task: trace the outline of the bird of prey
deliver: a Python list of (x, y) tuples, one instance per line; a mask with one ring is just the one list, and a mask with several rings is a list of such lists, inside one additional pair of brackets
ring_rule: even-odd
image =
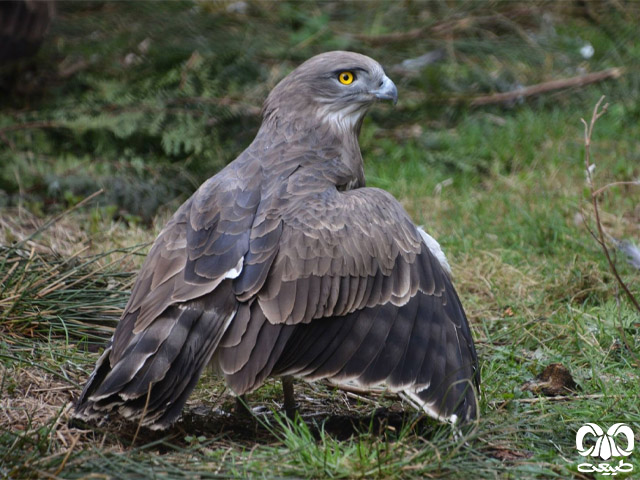
[(326, 379), (336, 385), (389, 389), (435, 418), (457, 424), (477, 417), (476, 390), (479, 384), (477, 358), (468, 322), (450, 277), (450, 268), (437, 242), (414, 223), (397, 200), (384, 190), (366, 187), (358, 136), (366, 110), (379, 100), (397, 101), (397, 88), (376, 61), (358, 53), (335, 51), (312, 57), (289, 74), (273, 89), (264, 103), (262, 125), (250, 146), (216, 175), (210, 178), (180, 207), (157, 237), (142, 267), (111, 342), (100, 358), (77, 403), (76, 416), (82, 419), (103, 419), (113, 412), (158, 430), (175, 422), (206, 364), (213, 363), (236, 396), (258, 389), (269, 376), (293, 376), (309, 381)]

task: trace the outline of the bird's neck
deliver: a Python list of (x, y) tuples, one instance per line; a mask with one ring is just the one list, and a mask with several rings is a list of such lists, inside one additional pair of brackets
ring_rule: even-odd
[(273, 159), (263, 168), (266, 179), (282, 179), (294, 173), (308, 177), (308, 181), (315, 181), (319, 183), (331, 183), (341, 190), (361, 187), (365, 185), (363, 162), (358, 141), (359, 124), (353, 126), (349, 129), (336, 129), (331, 124), (323, 123), (319, 125), (311, 119), (298, 118), (293, 121), (286, 121), (272, 118), (265, 120), (250, 149), (258, 162), (265, 158)]

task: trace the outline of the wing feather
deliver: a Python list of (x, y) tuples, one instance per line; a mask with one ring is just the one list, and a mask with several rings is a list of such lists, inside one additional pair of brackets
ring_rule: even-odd
[[(251, 391), (261, 385), (272, 372), (273, 364), (280, 356), (290, 334), (292, 330), (283, 325), (270, 324), (255, 302), (251, 308), (250, 321), (248, 331), (255, 331), (255, 341), (251, 340), (228, 348), (226, 347), (220, 349), (218, 357), (219, 364), (223, 372), (228, 386), (238, 395)], [(239, 369), (233, 368), (227, 366), (240, 367)], [(241, 361), (235, 361), (241, 357)]]
[[(256, 346), (260, 332), (264, 322), (260, 316), (250, 313), (250, 320), (240, 342), (225, 348), (222, 344), (219, 355), (219, 364), (223, 373), (228, 376), (236, 373), (244, 368), (251, 358), (255, 357), (256, 353)], [(249, 309), (246, 305), (244, 308)]]
[(365, 384), (374, 384), (386, 381), (397, 367), (404, 360), (410, 339), (416, 319), (418, 307), (418, 302), (414, 301), (409, 301), (404, 308), (393, 308), (394, 312), (389, 314), (389, 317), (394, 317), (395, 319), (388, 332), (385, 340), (381, 340), (382, 344), (382, 348), (376, 357), (363, 372), (359, 380)]
[[(385, 385), (393, 390), (405, 392), (431, 414), (445, 419), (456, 415), (469, 419), (476, 413), (469, 405), (476, 401), (473, 389), (458, 389), (457, 384), (478, 382), (476, 355), (467, 321), (448, 274), (397, 201), (381, 190), (362, 188), (355, 191), (314, 194), (307, 198), (298, 198), (295, 207), (280, 203), (282, 221), (280, 242), (253, 308), (260, 311), (265, 318), (261, 326), (261, 335), (275, 326), (282, 326), (278, 334), (290, 337), (268, 375), (294, 375), (309, 379), (327, 378), (336, 383), (355, 382), (364, 386)], [(234, 373), (249, 375), (242, 388), (253, 388), (260, 373), (254, 367)], [(269, 370), (266, 357), (274, 351), (259, 352), (256, 344), (252, 352), (260, 358), (257, 364)], [(272, 348), (278, 341), (271, 335), (266, 343)]]
[(237, 305), (231, 293), (230, 280), (226, 280), (218, 289), (202, 298), (169, 308), (147, 328), (129, 338), (123, 355), (112, 366), (108, 360), (112, 355), (111, 346), (107, 349), (79, 399), (76, 414), (82, 418), (103, 418), (115, 409), (126, 418), (136, 420), (145, 414), (142, 424), (163, 429), (175, 420), (199, 377), (203, 367), (207, 364), (234, 315)]

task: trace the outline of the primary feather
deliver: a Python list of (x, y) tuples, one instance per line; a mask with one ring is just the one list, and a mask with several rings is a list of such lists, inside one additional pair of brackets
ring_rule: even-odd
[[(475, 394), (479, 379), (475, 349), (465, 314), (449, 277), (449, 266), (437, 242), (415, 226), (400, 204), (386, 191), (366, 187), (358, 135), (366, 109), (378, 99), (396, 100), (398, 91), (377, 62), (363, 55), (349, 52), (330, 52), (309, 59), (280, 82), (267, 98), (263, 111), (263, 123), (254, 141), (239, 157), (205, 183), (178, 210), (156, 240), (140, 272), (112, 342), (101, 357), (77, 404), (76, 415), (83, 419), (102, 418), (113, 411), (147, 425), (163, 429), (177, 419), (204, 366), (212, 360), (237, 395), (259, 388), (268, 376), (293, 375), (307, 380), (326, 379), (336, 384), (383, 387), (399, 393), (433, 417), (454, 422), (477, 417)], [(343, 71), (353, 72), (355, 80), (347, 86), (340, 83), (337, 76)]]

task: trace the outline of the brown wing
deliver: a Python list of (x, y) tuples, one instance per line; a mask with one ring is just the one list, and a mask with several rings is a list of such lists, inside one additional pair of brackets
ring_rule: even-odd
[(154, 428), (165, 428), (177, 417), (188, 395), (195, 385), (202, 369), (213, 355), (222, 335), (236, 314), (238, 304), (231, 288), (231, 281), (241, 273), (244, 257), (248, 249), (251, 226), (260, 198), (260, 177), (253, 171), (253, 182), (240, 182), (238, 171), (243, 169), (241, 163), (226, 169), (205, 183), (176, 213), (155, 241), (140, 272), (110, 345), (98, 364), (78, 401), (77, 414), (81, 419), (102, 416), (115, 409), (126, 417), (135, 419), (141, 416), (149, 388), (151, 401), (146, 410), (144, 424), (153, 424)]
[[(285, 196), (282, 191), (276, 198), (287, 198), (274, 208), (278, 214), (259, 213), (252, 232), (249, 253), (245, 260), (245, 269), (234, 283), (234, 289), (239, 298), (246, 300), (256, 295), (262, 311), (270, 322), (291, 324), (308, 323), (313, 319), (346, 314), (365, 307), (391, 302), (397, 305), (403, 304), (421, 288), (429, 294), (443, 287), (434, 282), (439, 278), (432, 274), (430, 265), (425, 264), (423, 269), (411, 268), (422, 249), (422, 239), (407, 214), (391, 195), (381, 190), (366, 188), (340, 193), (333, 187), (304, 197)], [(247, 266), (254, 263), (261, 275), (253, 275)]]
[(145, 330), (169, 306), (193, 300), (213, 291), (224, 279), (236, 278), (242, 269), (243, 259), (248, 250), (251, 227), (260, 198), (259, 179), (254, 176), (255, 181), (242, 185), (234, 169), (226, 169), (203, 184), (189, 200), (183, 204), (156, 239), (141, 269), (114, 337), (114, 349), (110, 359), (112, 363), (117, 362), (127, 343), (126, 339)]
[[(327, 378), (338, 383), (356, 383), (366, 386), (384, 384), (394, 390), (403, 392), (432, 415), (449, 418), (453, 415), (467, 419), (475, 417), (475, 396), (472, 384), (478, 382), (476, 355), (466, 317), (449, 278), (402, 207), (390, 194), (378, 189), (364, 188), (343, 192), (329, 188), (309, 195), (286, 195), (280, 191), (280, 218), (272, 218), (268, 232), (277, 232), (278, 241), (261, 242), (261, 236), (252, 234), (250, 252), (254, 251), (254, 242), (258, 242), (268, 270), (262, 283), (246, 280), (244, 271), (234, 282), (235, 294), (245, 298), (252, 294), (246, 316), (222, 339), (219, 361), (231, 388), (240, 393), (256, 388), (270, 375), (292, 374), (310, 379)], [(271, 250), (261, 247), (275, 243)]]

